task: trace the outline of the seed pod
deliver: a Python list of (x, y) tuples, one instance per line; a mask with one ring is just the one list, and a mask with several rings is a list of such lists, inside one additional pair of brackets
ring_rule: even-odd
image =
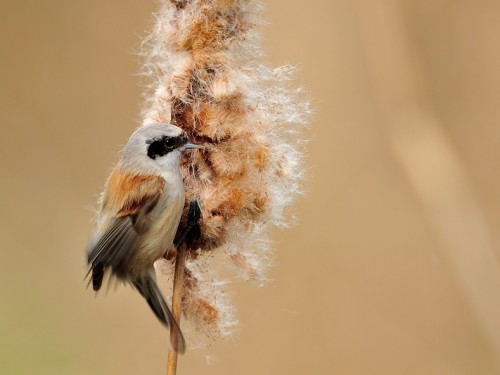
[[(186, 156), (181, 166), (186, 188), (186, 209), (178, 231), (185, 229), (187, 218), (187, 208), (192, 200), (197, 199), (202, 207), (199, 229), (189, 233), (184, 245), (189, 252), (188, 268), (186, 272), (183, 311), (187, 318), (196, 322), (195, 327), (214, 339), (226, 335), (235, 322), (214, 280), (211, 252), (223, 253), (225, 261), (232, 263), (243, 278), (262, 284), (265, 280), (265, 272), (269, 264), (269, 257), (267, 232), (270, 226), (287, 224), (285, 209), (297, 198), (303, 173), (301, 167), (302, 130), (309, 114), (309, 103), (300, 99), (300, 90), (292, 90), (288, 86), (293, 71), (292, 67), (270, 68), (262, 63), (258, 32), (260, 3), (250, 0), (164, 0), (155, 28), (145, 44), (147, 49), (144, 71), (151, 88), (145, 108), (143, 124), (162, 122), (171, 123), (184, 129), (195, 142), (204, 145), (204, 149)], [(172, 272), (172, 267), (163, 265), (164, 273)]]

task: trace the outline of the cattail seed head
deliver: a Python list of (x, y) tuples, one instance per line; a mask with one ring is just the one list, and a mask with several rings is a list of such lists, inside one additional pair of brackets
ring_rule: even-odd
[[(183, 312), (196, 328), (214, 339), (227, 335), (236, 322), (220, 288), (220, 283), (214, 281), (214, 267), (208, 254), (215, 252), (224, 254), (224, 260), (233, 264), (244, 278), (261, 284), (264, 280), (269, 261), (267, 232), (270, 226), (286, 224), (285, 208), (293, 203), (299, 191), (302, 176), (301, 163), (302, 131), (309, 114), (309, 104), (301, 99), (300, 91), (288, 88), (293, 69), (289, 67), (271, 69), (262, 63), (258, 32), (260, 4), (253, 0), (163, 0), (155, 28), (146, 42), (146, 58), (144, 64), (144, 73), (151, 86), (144, 113), (144, 125), (160, 122), (171, 123), (184, 129), (192, 140), (203, 145), (203, 149), (185, 156), (182, 167), (186, 191), (186, 206), (178, 231), (185, 229), (189, 202), (196, 199), (202, 205), (199, 229), (189, 234), (184, 245), (189, 252), (183, 301)], [(168, 273), (172, 268), (162, 267)]]

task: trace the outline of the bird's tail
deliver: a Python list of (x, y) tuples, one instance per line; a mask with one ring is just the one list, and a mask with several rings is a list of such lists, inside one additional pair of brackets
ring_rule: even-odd
[(184, 338), (180, 328), (167, 305), (155, 280), (151, 275), (145, 275), (132, 282), (135, 287), (146, 300), (158, 319), (165, 325), (175, 332), (176, 340), (171, 334), (170, 339), (170, 345), (172, 349), (181, 354), (185, 352), (186, 347)]

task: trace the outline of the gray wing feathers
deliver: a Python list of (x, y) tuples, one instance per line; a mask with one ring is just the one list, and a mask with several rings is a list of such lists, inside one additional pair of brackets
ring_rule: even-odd
[(148, 198), (147, 200), (136, 214), (132, 215), (134, 228), (137, 232), (142, 234), (148, 230), (151, 226), (152, 222), (155, 216), (151, 214), (153, 209), (155, 208), (162, 194), (158, 193), (153, 196)]
[(134, 248), (134, 244), (138, 235), (135, 230), (130, 216), (124, 216), (126, 217), (116, 218), (108, 231), (102, 236), (94, 247), (90, 252), (88, 256), (88, 261), (92, 275), (93, 290), (100, 290), (105, 269), (111, 266), (114, 273), (119, 276), (124, 271), (126, 260), (129, 259)]

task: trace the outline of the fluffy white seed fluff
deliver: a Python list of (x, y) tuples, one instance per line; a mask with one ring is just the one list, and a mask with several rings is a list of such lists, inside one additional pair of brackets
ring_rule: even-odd
[[(299, 193), (303, 173), (301, 162), (304, 139), (303, 130), (310, 113), (308, 102), (303, 100), (300, 90), (289, 88), (294, 70), (290, 67), (270, 68), (263, 63), (258, 30), (261, 6), (257, 0), (162, 0), (161, 10), (156, 16), (156, 24), (150, 36), (145, 40), (143, 72), (149, 83), (143, 115), (143, 125), (161, 122), (174, 124), (183, 128), (193, 140), (204, 145), (204, 150), (185, 159), (182, 166), (186, 189), (186, 208), (193, 198), (201, 202), (202, 216), (199, 236), (186, 242), (190, 257), (187, 266), (183, 310), (184, 315), (197, 329), (212, 339), (226, 337), (237, 322), (222, 290), (225, 284), (216, 280), (216, 271), (227, 264), (233, 264), (243, 278), (262, 284), (266, 279), (266, 272), (270, 262), (268, 231), (271, 226), (288, 224), (290, 217), (285, 213)], [(161, 267), (166, 273), (172, 272), (173, 267)], [(212, 252), (223, 256), (212, 257)], [(185, 225), (185, 216), (180, 228)]]

